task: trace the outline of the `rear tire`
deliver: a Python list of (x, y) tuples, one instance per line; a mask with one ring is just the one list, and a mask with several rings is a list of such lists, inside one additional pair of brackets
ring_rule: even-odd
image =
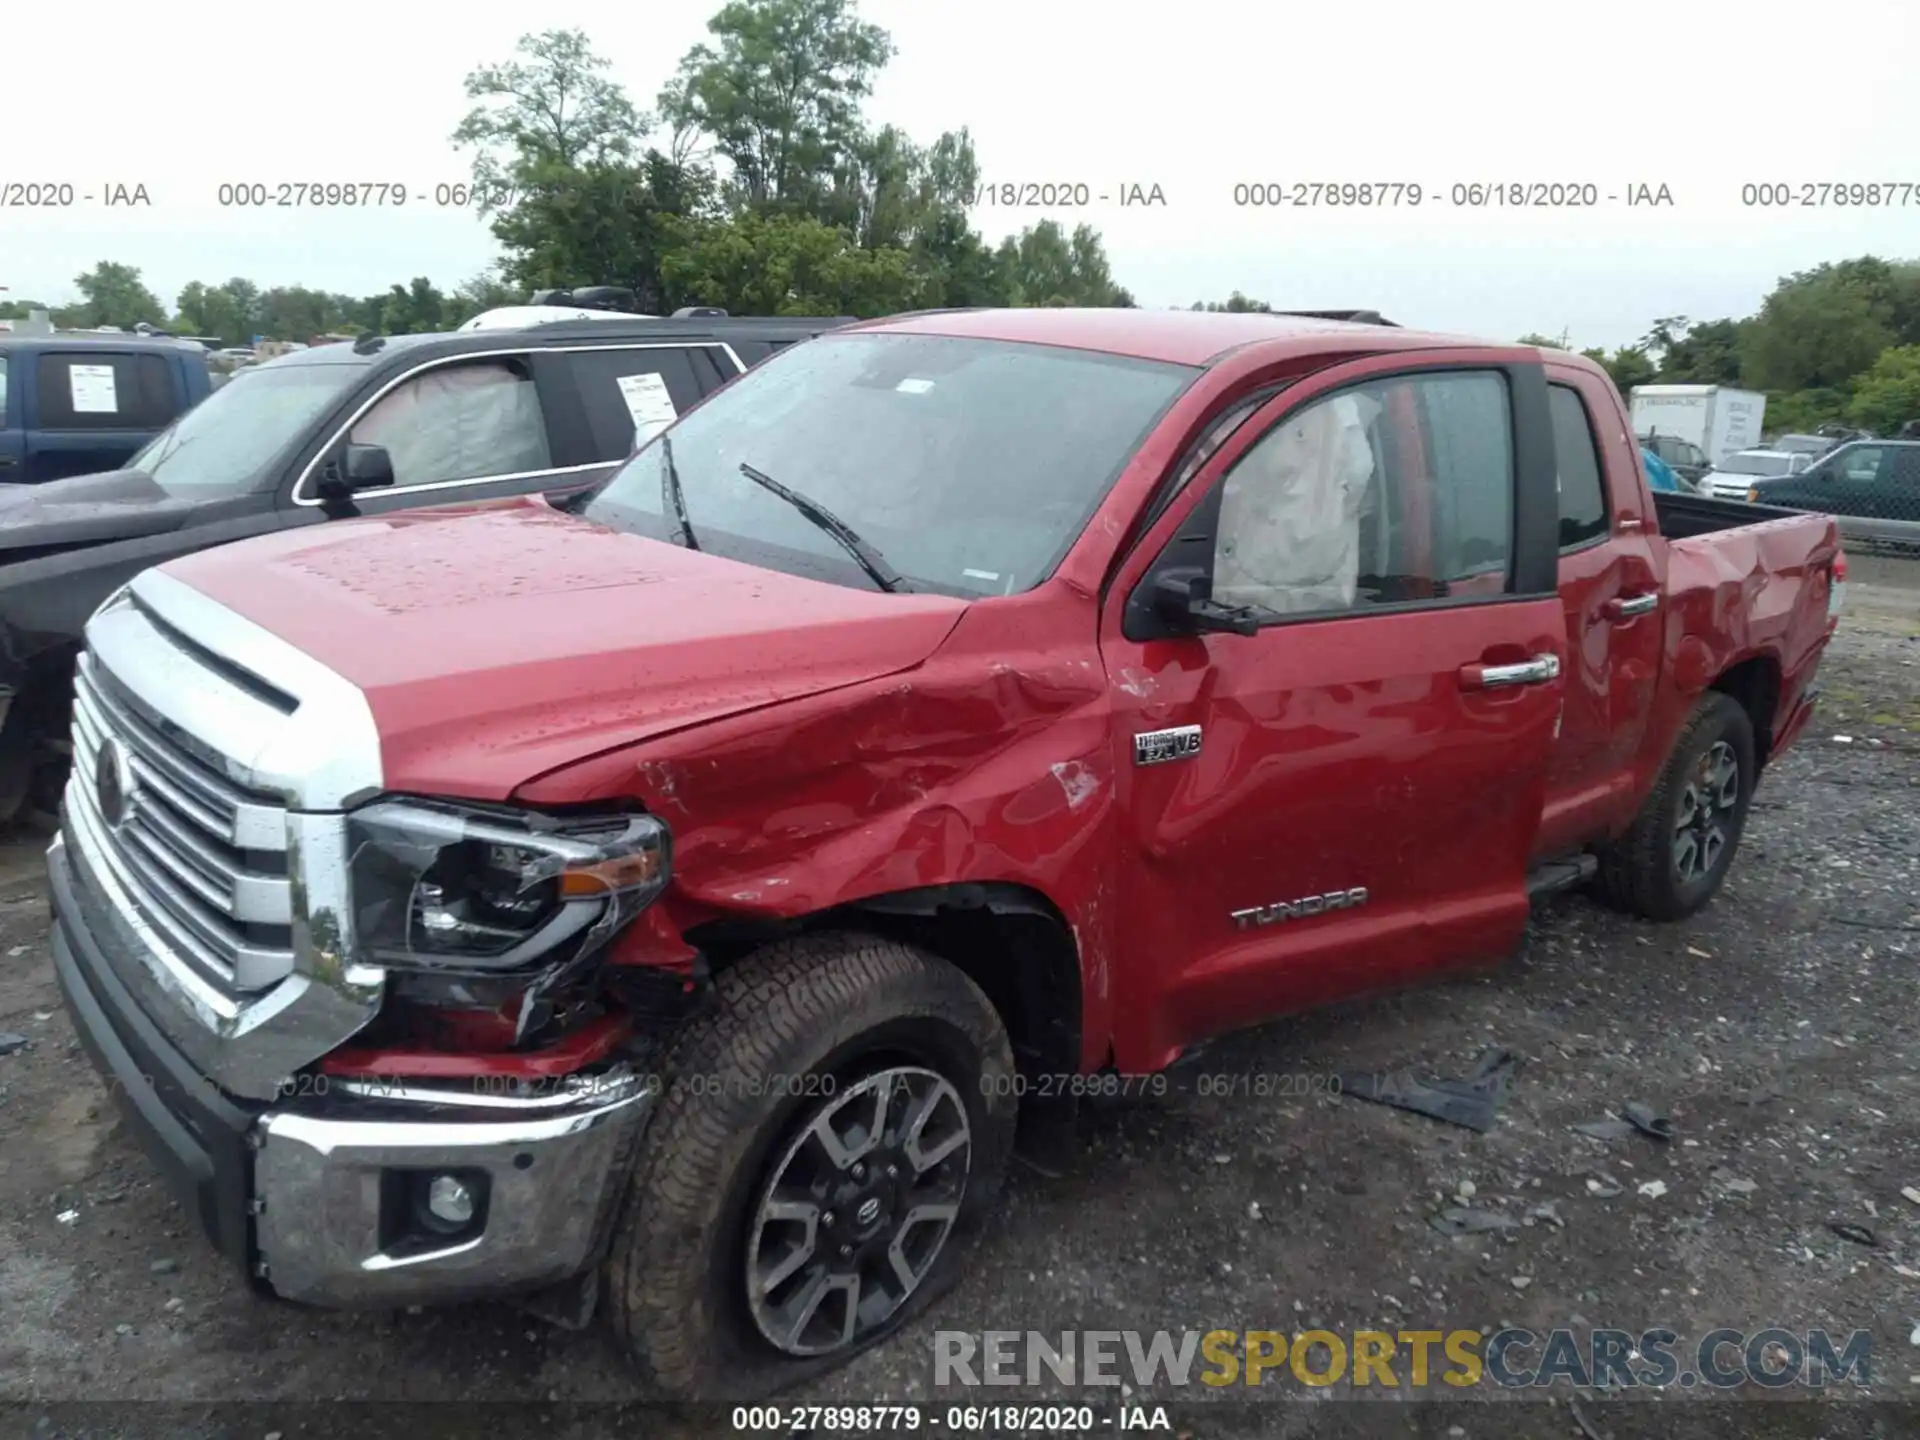
[[(602, 1278), (607, 1315), (655, 1395), (676, 1400), (754, 1400), (830, 1370), (898, 1329), (958, 1279), (963, 1252), (997, 1199), (1015, 1129), (1014, 1061), (1002, 1023), (984, 993), (955, 966), (906, 945), (842, 932), (779, 941), (720, 974), (715, 1009), (689, 1021), (674, 1040)], [(885, 1114), (877, 1145), (867, 1150), (870, 1120)]]
[(1751, 719), (1737, 701), (1724, 693), (1711, 691), (1701, 697), (1677, 739), (1672, 752), (1627, 834), (1601, 851), (1596, 886), (1600, 898), (1613, 908), (1654, 920), (1671, 921), (1691, 915), (1707, 904), (1720, 888), (1736, 853), (1758, 775)]

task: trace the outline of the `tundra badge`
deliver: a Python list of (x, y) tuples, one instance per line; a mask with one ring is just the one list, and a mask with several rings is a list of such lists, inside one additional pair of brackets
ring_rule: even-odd
[(1190, 758), (1200, 752), (1202, 729), (1198, 724), (1137, 733), (1134, 738), (1135, 764), (1143, 766)]
[(1355, 908), (1368, 902), (1368, 890), (1363, 887), (1354, 887), (1232, 912), (1231, 917), (1236, 927), (1243, 930), (1291, 919), (1304, 918), (1339, 909)]

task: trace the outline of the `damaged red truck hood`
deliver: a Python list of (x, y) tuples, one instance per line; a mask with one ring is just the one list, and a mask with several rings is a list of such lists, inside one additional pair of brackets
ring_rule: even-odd
[(292, 643), (363, 690), (381, 737), (385, 784), (397, 790), (497, 801), (540, 774), (609, 749), (726, 715), (888, 675), (921, 663), (942, 642), (966, 607), (959, 599), (858, 590), (786, 575), (603, 528), (535, 502), (329, 523), (194, 554), (167, 565), (167, 573)]

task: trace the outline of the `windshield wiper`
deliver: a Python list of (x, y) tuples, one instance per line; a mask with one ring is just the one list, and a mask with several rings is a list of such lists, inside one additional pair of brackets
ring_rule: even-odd
[(912, 586), (893, 569), (879, 552), (861, 538), (854, 530), (824, 507), (775, 480), (743, 461), (738, 469), (747, 478), (785, 500), (848, 551), (881, 590), (889, 593), (912, 592)]
[(662, 462), (661, 487), (663, 508), (674, 517), (675, 525), (672, 541), (696, 552), (700, 549), (693, 532), (687, 510), (682, 486), (673, 457), (670, 439), (663, 435), (659, 440)]

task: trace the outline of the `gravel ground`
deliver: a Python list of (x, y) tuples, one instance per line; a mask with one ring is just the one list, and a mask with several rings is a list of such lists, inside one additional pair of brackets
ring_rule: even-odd
[[(1426, 1404), (1313, 1403), (1354, 1393), (1287, 1387), (1267, 1403), (1205, 1406), (1183, 1392), (1175, 1421), (1186, 1434), (1543, 1436), (1920, 1434), (1920, 1293), (1920, 1161), (1920, 1026), (1913, 977), (1920, 931), (1920, 566), (1890, 563), (1857, 578), (1848, 620), (1822, 669), (1827, 702), (1813, 730), (1764, 782), (1727, 892), (1703, 914), (1673, 927), (1628, 921), (1573, 895), (1541, 905), (1521, 956), (1499, 974), (1278, 1023), (1218, 1042), (1191, 1068), (1213, 1074), (1308, 1076), (1411, 1065), (1458, 1075), (1490, 1044), (1521, 1057), (1503, 1121), (1486, 1135), (1326, 1094), (1218, 1098), (1185, 1081), (1164, 1098), (1090, 1108), (1076, 1166), (1061, 1179), (1020, 1173), (967, 1278), (928, 1319), (797, 1400), (1002, 1401), (1036, 1396), (932, 1389), (932, 1330), (1423, 1328), (1665, 1325), (1693, 1337), (1717, 1326), (1872, 1332), (1873, 1394), (1786, 1405), (1671, 1390), (1655, 1398), (1484, 1404), (1485, 1387)], [(699, 1433), (721, 1422), (611, 1409), (635, 1398), (615, 1350), (598, 1334), (557, 1331), (502, 1306), (380, 1316), (322, 1314), (250, 1299), (160, 1187), (73, 1041), (51, 977), (37, 849), (0, 850), (0, 1027), (30, 1041), (0, 1061), (0, 1398), (1, 1434), (457, 1434), (472, 1412), (446, 1407), (341, 1412), (304, 1401), (558, 1402), (544, 1412), (494, 1410), (488, 1427), (565, 1435)], [(1637, 1098), (1668, 1111), (1675, 1139), (1594, 1141), (1570, 1129)], [(1470, 1189), (1473, 1204), (1522, 1221), (1503, 1233), (1447, 1238), (1427, 1218)], [(1834, 1222), (1868, 1227), (1871, 1247), (1835, 1234)]]

